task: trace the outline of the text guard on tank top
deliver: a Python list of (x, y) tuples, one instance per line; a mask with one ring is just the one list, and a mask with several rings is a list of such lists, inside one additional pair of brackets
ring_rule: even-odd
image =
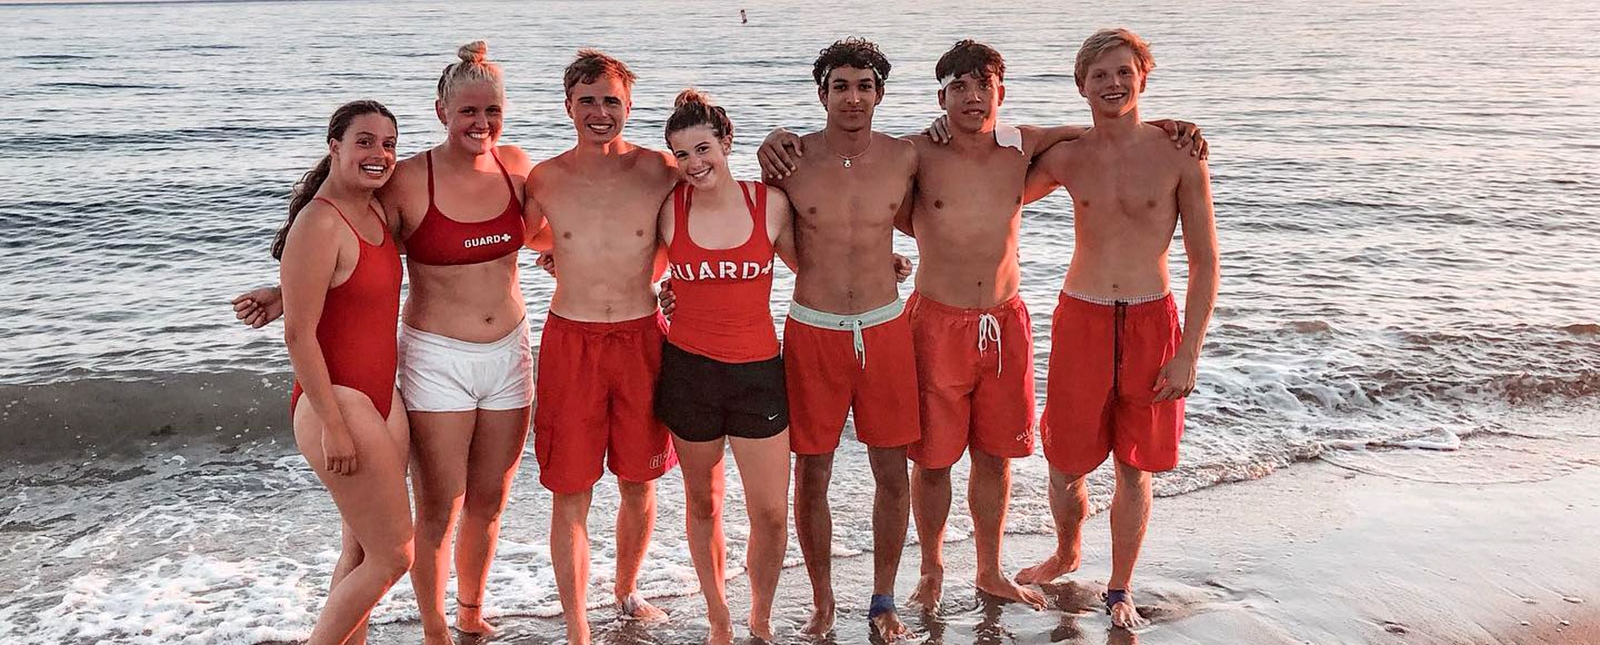
[(771, 359), (779, 354), (779, 346), (770, 310), (774, 249), (766, 222), (767, 185), (757, 182), (739, 182), (753, 225), (750, 238), (740, 246), (727, 249), (705, 249), (695, 243), (689, 233), (689, 215), (693, 205), (694, 187), (681, 181), (674, 190), (674, 234), (667, 250), (670, 276), (677, 304), (668, 333), (668, 341), (686, 351), (729, 363), (745, 363)]

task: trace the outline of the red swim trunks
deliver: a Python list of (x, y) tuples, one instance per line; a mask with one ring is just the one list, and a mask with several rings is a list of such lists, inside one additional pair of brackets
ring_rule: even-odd
[(668, 433), (654, 416), (654, 395), (666, 325), (659, 313), (633, 320), (613, 323), (578, 322), (551, 313), (547, 319), (541, 338), (538, 359), (534, 421), (535, 451), (540, 468), (540, 483), (555, 493), (570, 494), (585, 491), (601, 478), (603, 462), (623, 481), (648, 482), (660, 477), (677, 462)]
[(1087, 301), (1062, 293), (1054, 316), (1047, 388), (1047, 402), (1041, 425), (1045, 456), (1053, 469), (1070, 474), (1085, 474), (1097, 468), (1113, 451), (1119, 461), (1150, 473), (1174, 469), (1183, 430), (1183, 399), (1155, 403), (1153, 388), (1161, 368), (1174, 356), (1182, 337), (1177, 308), (1171, 295), (1108, 304)]
[(913, 293), (907, 304), (915, 343), (917, 371), (921, 398), (922, 439), (911, 447), (910, 457), (923, 468), (945, 469), (957, 462), (969, 445), (991, 455), (1009, 458), (1023, 457), (1032, 453), (1035, 396), (1031, 320), (1020, 295), (985, 310), (952, 307)]
[(909, 311), (899, 301), (861, 314), (841, 315), (815, 311), (794, 303), (784, 327), (783, 356), (790, 411), (792, 452), (806, 456), (832, 453), (838, 446), (848, 412), (853, 411), (858, 440), (871, 447), (890, 448), (910, 445), (920, 437), (917, 383)]

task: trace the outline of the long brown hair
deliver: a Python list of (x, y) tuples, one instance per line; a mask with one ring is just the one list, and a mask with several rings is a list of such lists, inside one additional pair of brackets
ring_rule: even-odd
[[(276, 235), (271, 251), (273, 258), (281, 260), (288, 233), (300, 211), (310, 203), (331, 172), (331, 157), (325, 154), (315, 167), (303, 174), (295, 184), (289, 206), (287, 219)], [(375, 113), (384, 116), (397, 126), (397, 122), (392, 112), (380, 103), (370, 100), (359, 100), (344, 104), (334, 112), (329, 122), (326, 140), (331, 142), (341, 139), (351, 124), (357, 117)]]

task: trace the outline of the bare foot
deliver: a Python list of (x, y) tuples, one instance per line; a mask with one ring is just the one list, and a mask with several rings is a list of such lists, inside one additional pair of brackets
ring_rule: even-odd
[(771, 643), (775, 641), (775, 637), (771, 624), (770, 617), (770, 613), (757, 614), (756, 608), (752, 607), (748, 620), (750, 635), (756, 639), (767, 643)]
[(921, 607), (926, 612), (937, 612), (942, 594), (943, 570), (924, 573), (917, 584), (915, 589), (909, 598), (909, 602), (913, 605)]
[(496, 631), (496, 627), (482, 618), (482, 607), (459, 604), (456, 619), (456, 629), (464, 633), (480, 636), (492, 636)]
[(1054, 554), (1038, 565), (1024, 569), (1016, 575), (1015, 580), (1018, 584), (1027, 585), (1038, 585), (1053, 581), (1056, 577), (1077, 571), (1081, 561), (1081, 556), (1076, 553), (1066, 559), (1059, 554)]
[(457, 645), (447, 629), (444, 633), (429, 633), (424, 630), (423, 639), (423, 645)]
[(894, 611), (886, 611), (870, 619), (871, 623), (882, 640), (889, 643), (905, 640), (911, 638), (911, 632), (900, 620)]
[(1046, 600), (1042, 594), (1032, 589), (1018, 585), (1007, 579), (997, 571), (990, 574), (981, 574), (977, 577), (976, 585), (979, 590), (993, 596), (1012, 601), (1025, 603), (1036, 609), (1044, 609)]
[(1113, 626), (1131, 630), (1141, 628), (1150, 625), (1149, 621), (1141, 616), (1131, 600), (1124, 600), (1110, 607), (1111, 622)]
[(652, 605), (637, 592), (617, 600), (618, 613), (625, 619), (634, 620), (650, 623), (665, 622), (668, 618), (666, 612)]
[(806, 636), (816, 638), (824, 636), (833, 630), (835, 619), (835, 607), (831, 602), (825, 605), (819, 606), (814, 609), (813, 614), (802, 629), (802, 634)]
[(714, 624), (712, 625), (706, 642), (710, 645), (731, 645), (734, 641), (731, 620), (727, 624), (719, 625)]

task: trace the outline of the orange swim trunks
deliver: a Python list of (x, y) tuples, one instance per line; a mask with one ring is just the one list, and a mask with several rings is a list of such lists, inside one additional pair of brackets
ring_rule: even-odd
[(633, 320), (611, 323), (573, 321), (551, 313), (542, 332), (538, 358), (534, 423), (535, 451), (540, 469), (540, 483), (556, 494), (574, 494), (590, 488), (601, 476), (603, 463), (623, 481), (648, 482), (660, 477), (677, 462), (667, 430), (654, 416), (655, 384), (660, 368), (666, 325), (660, 313)]
[(1162, 472), (1176, 467), (1183, 428), (1183, 399), (1155, 403), (1153, 388), (1161, 368), (1174, 356), (1182, 338), (1177, 308), (1171, 294), (1120, 301), (1092, 301), (1062, 293), (1053, 320), (1046, 403), (1041, 428), (1045, 456), (1053, 469), (1070, 474), (1085, 474), (1095, 469), (1113, 452), (1119, 461), (1147, 472)]
[(1031, 320), (1020, 295), (985, 310), (952, 307), (913, 293), (908, 303), (915, 346), (921, 406), (922, 439), (911, 447), (910, 457), (923, 468), (945, 469), (957, 462), (969, 445), (990, 455), (1009, 458), (1028, 456), (1035, 446), (1033, 433), (1035, 396)]
[(790, 411), (791, 451), (801, 455), (820, 455), (833, 452), (838, 446), (847, 414), (853, 410), (857, 438), (868, 446), (884, 448), (906, 446), (920, 438), (917, 381), (909, 312), (899, 300), (878, 309), (858, 314), (843, 315), (820, 312), (794, 303), (784, 327), (783, 356)]

